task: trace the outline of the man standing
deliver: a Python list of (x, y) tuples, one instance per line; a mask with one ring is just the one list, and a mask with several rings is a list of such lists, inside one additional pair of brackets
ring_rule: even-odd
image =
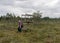
[(21, 32), (22, 32), (23, 24), (24, 23), (20, 20), (19, 19), (18, 26), (18, 31)]

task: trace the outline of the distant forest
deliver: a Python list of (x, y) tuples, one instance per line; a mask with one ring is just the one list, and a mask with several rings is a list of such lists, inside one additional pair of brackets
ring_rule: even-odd
[[(17, 15), (10, 13), (5, 14), (7, 15), (0, 16), (0, 21), (10, 21), (14, 22), (20, 20), (24, 20), (25, 22), (25, 19), (34, 20), (35, 21), (48, 20), (60, 20), (60, 18), (55, 18), (43, 17), (42, 19), (42, 13), (38, 11), (33, 13), (32, 12), (32, 17), (29, 18), (30, 17), (28, 16), (28, 18), (24, 18), (23, 18), (19, 16), (15, 16)], [(25, 15), (29, 15), (31, 14), (23, 14)]]

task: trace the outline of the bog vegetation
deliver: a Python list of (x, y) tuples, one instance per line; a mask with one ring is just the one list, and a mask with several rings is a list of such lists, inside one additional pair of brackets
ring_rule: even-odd
[[(18, 16), (16, 17), (15, 15), (8, 13), (5, 16), (2, 16), (0, 17), (0, 43), (60, 43), (60, 19), (59, 18), (49, 18), (49, 17), (44, 17), (44, 18), (41, 18), (41, 15), (40, 15), (41, 13), (33, 13), (33, 17), (32, 18), (22, 18)], [(17, 28), (18, 28), (18, 21), (19, 19), (22, 19), (23, 22), (24, 24), (24, 29), (27, 29), (22, 31), (21, 33), (17, 31)], [(30, 19), (31, 23), (28, 24), (27, 21), (29, 21)], [(26, 20), (28, 20), (26, 21)], [(26, 20), (25, 19), (26, 19)]]

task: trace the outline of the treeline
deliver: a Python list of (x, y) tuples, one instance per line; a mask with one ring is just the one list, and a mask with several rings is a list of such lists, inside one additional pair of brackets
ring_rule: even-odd
[(10, 13), (5, 14), (7, 15), (0, 16), (0, 21), (7, 21), (5, 20), (10, 21), (15, 21), (21, 18), (18, 16), (16, 17), (14, 14)]
[(29, 18), (29, 16), (30, 15), (32, 14), (24, 14), (24, 15), (28, 15), (28, 17), (28, 18), (23, 18), (19, 16), (15, 16), (17, 15), (10, 13), (5, 14), (7, 15), (0, 16), (0, 21), (17, 21), (21, 19), (23, 20), (27, 19), (31, 19), (38, 20), (41, 18), (41, 13), (39, 12), (34, 12), (32, 15), (33, 16)]
[[(19, 16), (15, 16), (17, 15), (10, 13), (5, 14), (7, 15), (0, 16), (0, 21), (9, 21), (13, 22), (17, 21), (21, 19), (25, 21), (27, 19), (29, 19), (31, 22), (31, 20), (35, 21), (48, 20), (60, 20), (60, 18), (52, 18), (46, 17), (42, 18), (42, 13), (38, 11), (37, 12), (33, 12), (32, 15), (32, 17), (28, 18), (23, 18)], [(26, 15), (25, 13), (24, 15)]]

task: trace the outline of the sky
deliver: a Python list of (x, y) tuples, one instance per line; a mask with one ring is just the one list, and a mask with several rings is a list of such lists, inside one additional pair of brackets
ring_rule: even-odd
[(42, 15), (42, 17), (46, 17), (59, 18), (60, 16), (60, 0), (0, 0), (0, 16), (3, 15), (5, 15), (7, 13), (13, 13), (17, 16), (21, 16), (21, 14), (30, 13), (36, 12), (37, 11), (41, 11)]

